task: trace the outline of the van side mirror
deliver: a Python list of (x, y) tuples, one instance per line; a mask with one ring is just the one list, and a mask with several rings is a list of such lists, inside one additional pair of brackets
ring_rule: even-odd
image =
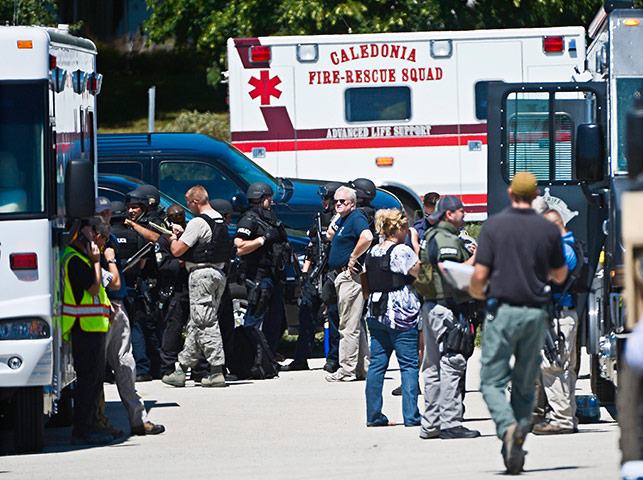
[(230, 202), (233, 208), (233, 212), (242, 213), (248, 210), (250, 207), (249, 201), (247, 197), (244, 193), (238, 193), (231, 198)]
[(93, 217), (95, 212), (95, 187), (94, 164), (87, 160), (73, 159), (67, 163), (65, 174), (65, 195), (66, 215), (68, 219), (77, 219)]
[(626, 155), (629, 175), (633, 180), (643, 172), (643, 90), (638, 90), (634, 96), (634, 104), (631, 109), (627, 112), (626, 121)]
[(578, 124), (576, 135), (575, 178), (581, 181), (585, 181), (590, 183), (602, 181), (604, 177), (605, 149), (605, 141), (602, 129), (600, 125), (592, 123)]

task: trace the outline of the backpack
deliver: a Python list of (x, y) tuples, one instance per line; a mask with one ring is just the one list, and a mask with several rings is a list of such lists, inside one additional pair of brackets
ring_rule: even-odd
[(212, 218), (206, 214), (202, 214), (197, 217), (204, 219), (211, 228), (212, 234), (210, 242), (206, 243), (198, 243), (188, 250), (189, 251), (180, 258), (194, 263), (212, 263), (210, 264), (224, 263), (233, 258), (235, 250), (234, 245), (229, 235), (227, 225), (222, 218)]
[(585, 294), (590, 291), (592, 279), (590, 273), (590, 266), (585, 247), (581, 241), (570, 242), (563, 241), (573, 249), (577, 260), (574, 270), (570, 272), (565, 282), (562, 286), (560, 292), (562, 300), (568, 292), (573, 296), (581, 294)]
[(434, 271), (437, 266), (433, 265), (429, 258), (429, 244), (437, 232), (437, 228), (429, 228), (424, 234), (421, 242), (421, 246), (419, 258), (421, 263), (417, 278), (412, 285), (416, 292), (420, 295), (429, 298), (435, 298), (437, 292), (433, 281)]
[(228, 366), (230, 372), (240, 379), (267, 379), (277, 377), (280, 367), (278, 363), (275, 359), (262, 331), (255, 327), (249, 327), (239, 326), (234, 329), (234, 349), (232, 357)]

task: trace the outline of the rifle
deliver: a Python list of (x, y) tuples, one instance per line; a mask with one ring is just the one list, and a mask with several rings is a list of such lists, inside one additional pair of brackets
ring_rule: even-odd
[(550, 315), (550, 319), (547, 330), (546, 329), (545, 342), (543, 348), (544, 355), (552, 365), (557, 365), (562, 368), (563, 366), (560, 360), (561, 353), (564, 347), (565, 336), (556, 328), (553, 322), (554, 317), (554, 307), (553, 302), (550, 301), (548, 311)]
[(330, 244), (322, 238), (321, 213), (317, 212), (316, 217), (317, 229), (316, 233), (317, 245), (317, 254), (315, 262), (315, 266), (309, 275), (310, 282), (320, 295), (323, 289), (324, 280), (323, 275), (326, 270), (328, 262), (328, 257), (330, 248)]
[(122, 272), (124, 273), (138, 264), (151, 250), (154, 246), (154, 242), (149, 242), (139, 250), (131, 257), (126, 261), (124, 267), (123, 265)]

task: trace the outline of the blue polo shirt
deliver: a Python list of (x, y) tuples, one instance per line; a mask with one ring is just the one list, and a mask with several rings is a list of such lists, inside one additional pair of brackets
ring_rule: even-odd
[[(563, 251), (567, 267), (570, 274), (576, 268), (577, 262), (576, 255), (573, 248), (570, 244), (576, 243), (572, 232), (569, 232), (562, 236), (563, 247)], [(560, 306), (570, 307), (574, 307), (572, 295), (567, 293), (563, 299), (559, 303)], [(553, 293), (552, 298), (557, 301), (560, 297), (560, 293)]]
[[(362, 212), (355, 210), (346, 217), (340, 219), (337, 223), (338, 229), (333, 238), (329, 258), (329, 265), (332, 270), (346, 266), (362, 232), (369, 229), (368, 221), (366, 217)], [(363, 264), (363, 256), (358, 260)]]

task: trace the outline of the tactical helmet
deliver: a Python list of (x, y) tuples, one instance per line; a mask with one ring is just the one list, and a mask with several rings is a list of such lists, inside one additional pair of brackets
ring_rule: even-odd
[(376, 187), (374, 183), (370, 180), (365, 178), (358, 178), (348, 183), (350, 187), (356, 190), (358, 198), (370, 200), (374, 199), (376, 195)]
[(135, 204), (147, 205), (147, 195), (137, 189), (133, 190), (126, 194), (126, 205)]
[(321, 185), (318, 190), (318, 195), (323, 196), (328, 196), (333, 197), (337, 189), (343, 185), (341, 182), (329, 182), (324, 185)]
[(271, 186), (265, 183), (261, 182), (255, 182), (249, 186), (248, 190), (246, 195), (249, 200), (256, 200), (260, 199), (265, 196), (273, 196), (274, 192)]
[(233, 211), (232, 204), (226, 200), (222, 199), (214, 199), (210, 201), (211, 207), (218, 212), (223, 216), (227, 214), (232, 214)]
[(137, 190), (143, 194), (146, 198), (145, 206), (155, 207), (159, 205), (160, 201), (160, 194), (157, 188), (153, 186), (148, 184), (137, 186)]
[(111, 203), (112, 207), (112, 219), (122, 219), (127, 218), (128, 214), (126, 206), (124, 202), (120, 201), (114, 201)]

